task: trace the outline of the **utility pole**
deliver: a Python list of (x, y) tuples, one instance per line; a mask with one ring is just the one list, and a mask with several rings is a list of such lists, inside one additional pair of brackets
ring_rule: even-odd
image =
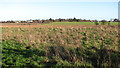
[(118, 3), (118, 18), (120, 22), (120, 0)]

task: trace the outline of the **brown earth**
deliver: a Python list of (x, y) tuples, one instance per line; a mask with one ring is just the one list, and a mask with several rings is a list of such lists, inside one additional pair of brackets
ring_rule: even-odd
[(117, 24), (116, 26), (114, 25), (115, 26), (111, 25), (113, 26), (103, 25), (47, 25), (35, 23), (29, 23), (31, 24), (27, 23), (17, 23), (19, 24), (15, 23), (2, 23), (4, 24), (0, 25), (0, 27), (4, 28), (7, 27), (9, 28), (14, 27), (26, 28), (30, 27), (29, 28), (35, 27), (42, 28), (101, 28), (105, 27), (106, 28), (107, 27), (118, 28)]

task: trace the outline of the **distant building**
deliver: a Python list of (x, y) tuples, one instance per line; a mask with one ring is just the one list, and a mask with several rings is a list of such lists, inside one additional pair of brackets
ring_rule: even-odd
[(30, 23), (34, 21), (31, 19), (26, 21), (28, 22), (26, 23)]
[(20, 21), (15, 21), (15, 23), (20, 23)]
[(118, 18), (120, 22), (120, 0), (118, 3)]

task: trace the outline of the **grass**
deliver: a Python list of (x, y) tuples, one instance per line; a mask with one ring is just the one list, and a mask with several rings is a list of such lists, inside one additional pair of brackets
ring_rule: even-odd
[(43, 28), (39, 27), (27, 28), (13, 27), (15, 28), (2, 28), (2, 55), (3, 53), (2, 59), (2, 63), (3, 67), (7, 67), (6, 66), (10, 67), (21, 66), (19, 67), (24, 66), (29, 67), (27, 66), (36, 67), (46, 66), (53, 67), (64, 67), (68, 66), (83, 67), (106, 67), (119, 68), (120, 62), (119, 64), (120, 58), (119, 59), (120, 53), (119, 55), (120, 51), (119, 46), (120, 42), (118, 38), (119, 37), (118, 32), (118, 27), (116, 26), (102, 26), (92, 27), (90, 28), (86, 26), (86, 28), (80, 28), (82, 27), (76, 28), (64, 28), (68, 26), (65, 26), (61, 28)]
[(52, 22), (54, 23), (50, 23), (46, 25), (88, 25), (89, 24), (90, 25), (94, 25), (94, 22)]
[[(52, 22), (54, 23), (44, 24), (47, 25), (95, 25), (95, 23), (93, 22)], [(118, 25), (118, 22), (110, 22), (111, 25)], [(99, 24), (100, 26), (102, 22), (99, 22)], [(107, 25), (107, 24), (106, 23), (106, 25)]]

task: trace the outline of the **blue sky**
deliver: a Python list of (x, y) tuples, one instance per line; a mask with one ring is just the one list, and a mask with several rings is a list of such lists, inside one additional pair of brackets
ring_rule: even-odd
[(87, 1), (89, 0), (82, 1), (84, 0), (60, 0), (62, 1), (58, 0), (56, 1), (54, 0), (49, 1), (47, 0), (43, 1), (37, 0), (10, 0), (12, 1), (8, 0), (4, 0), (0, 2), (0, 21), (9, 20), (20, 20), (37, 19), (45, 19), (54, 18), (52, 19), (61, 18), (72, 18), (74, 17), (84, 19), (89, 19), (96, 20), (94, 19), (100, 20), (104, 19), (109, 20), (113, 18), (118, 18), (118, 1), (116, 0), (106, 0), (106, 2), (97, 0), (95, 1), (96, 0)]

